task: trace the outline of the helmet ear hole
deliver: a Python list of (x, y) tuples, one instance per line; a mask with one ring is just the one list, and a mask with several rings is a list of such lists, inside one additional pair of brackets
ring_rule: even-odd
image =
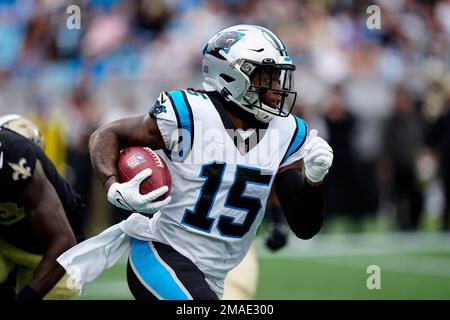
[(255, 103), (258, 99), (258, 93), (253, 89), (255, 88), (251, 88), (245, 93), (244, 98), (245, 99), (247, 103), (251, 104)]
[(244, 63), (241, 68), (241, 69), (246, 75), (250, 76), (251, 72), (252, 74), (253, 72), (255, 68), (256, 67), (252, 65), (252, 64), (248, 62), (244, 62)]

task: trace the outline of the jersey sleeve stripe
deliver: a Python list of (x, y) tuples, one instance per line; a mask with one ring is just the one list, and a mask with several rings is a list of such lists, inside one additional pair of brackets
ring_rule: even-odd
[[(181, 128), (181, 123), (179, 115), (175, 107), (175, 104), (172, 97), (169, 93), (170, 92), (165, 92), (166, 96), (168, 97), (175, 114), (177, 120), (177, 124), (179, 131)], [(172, 152), (164, 147), (163, 150), (167, 157), (171, 160), (173, 160), (172, 157)]]
[(292, 138), (288, 149), (280, 164), (282, 164), (293, 154), (299, 150), (304, 143), (306, 139), (307, 134), (307, 130), (306, 123), (300, 118), (296, 116), (294, 116), (296, 123), (296, 129)]
[(192, 109), (191, 107), (185, 91), (181, 91), (183, 96), (183, 98), (189, 114), (190, 132), (190, 148), (192, 148), (194, 136), (194, 123)]
[[(192, 147), (194, 131), (192, 110), (185, 93), (181, 90), (177, 90), (168, 92), (168, 96), (172, 104), (177, 120), (178, 124), (178, 128), (180, 131), (180, 137), (181, 149), (178, 154), (174, 155), (173, 153), (168, 157), (172, 160), (176, 160), (181, 161), (185, 159), (188, 155)], [(166, 154), (171, 152), (166, 151)]]

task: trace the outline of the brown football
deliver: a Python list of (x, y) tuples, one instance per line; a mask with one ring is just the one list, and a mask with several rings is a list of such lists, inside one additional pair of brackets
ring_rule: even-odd
[(142, 181), (140, 185), (140, 194), (146, 194), (159, 188), (166, 185), (170, 190), (156, 200), (157, 201), (165, 199), (170, 194), (171, 186), (171, 178), (169, 170), (166, 163), (164, 161), (156, 152), (147, 147), (141, 147), (133, 146), (122, 150), (119, 156), (118, 165), (119, 178), (121, 183), (127, 182), (139, 173), (145, 169), (150, 168), (152, 172), (151, 176)]

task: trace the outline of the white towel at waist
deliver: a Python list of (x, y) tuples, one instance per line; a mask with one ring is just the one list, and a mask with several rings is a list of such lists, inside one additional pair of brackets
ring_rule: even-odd
[(57, 258), (57, 262), (63, 267), (82, 292), (85, 284), (92, 282), (99, 277), (101, 273), (114, 265), (129, 248), (131, 244), (131, 237), (146, 241), (150, 241), (149, 218), (138, 213), (133, 213), (129, 218), (108, 228), (98, 235), (88, 239), (82, 242), (65, 252)]

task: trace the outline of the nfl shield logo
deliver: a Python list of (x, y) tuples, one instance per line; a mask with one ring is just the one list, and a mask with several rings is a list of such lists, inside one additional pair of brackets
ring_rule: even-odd
[(145, 158), (143, 157), (141, 153), (138, 152), (130, 156), (127, 160), (127, 165), (130, 169), (134, 169), (135, 168), (142, 163), (146, 162)]

